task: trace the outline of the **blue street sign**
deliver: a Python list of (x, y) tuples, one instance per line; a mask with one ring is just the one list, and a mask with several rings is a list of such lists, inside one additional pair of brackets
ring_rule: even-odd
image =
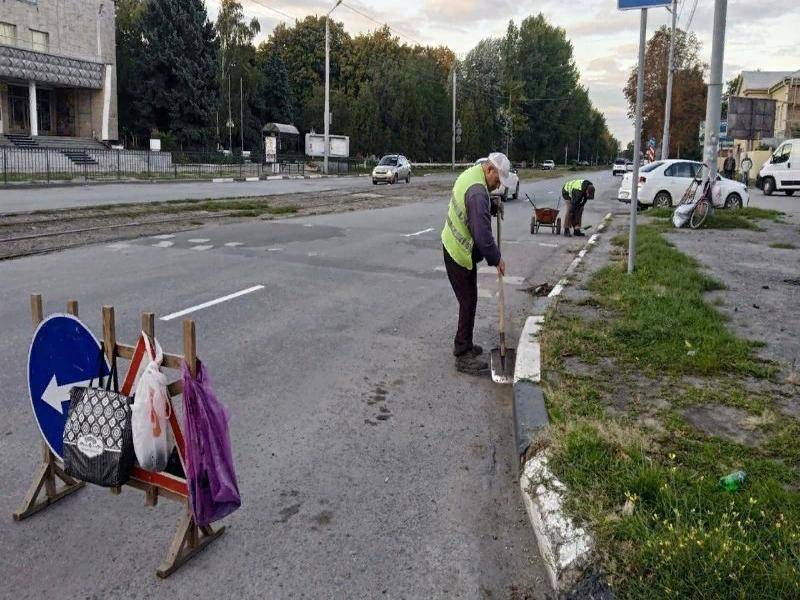
[(656, 138), (652, 137), (648, 140), (648, 146), (654, 148), (656, 148), (655, 147), (657, 143)]
[[(88, 385), (89, 381), (97, 378), (100, 361), (101, 345), (89, 329), (75, 316), (64, 314), (54, 314), (45, 319), (35, 331), (29, 352), (28, 365), (28, 381), (30, 398), (34, 414), (42, 436), (55, 455), (63, 458), (63, 430), (67, 418), (70, 390), (73, 386)], [(103, 358), (103, 376), (107, 375), (111, 369)]]
[(623, 10), (642, 9), (658, 7), (668, 7), (672, 4), (672, 0), (618, 0), (618, 9)]

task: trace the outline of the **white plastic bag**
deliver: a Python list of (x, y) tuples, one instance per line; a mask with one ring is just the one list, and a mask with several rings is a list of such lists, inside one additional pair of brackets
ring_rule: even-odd
[(689, 220), (696, 203), (692, 203), (690, 204), (684, 204), (680, 205), (674, 210), (672, 218), (673, 223), (676, 228), (680, 228), (686, 225)]
[(163, 350), (155, 339), (155, 353), (150, 345), (148, 336), (143, 333), (147, 356), (150, 360), (141, 374), (136, 388), (131, 417), (134, 449), (138, 463), (142, 468), (152, 471), (162, 471), (166, 468), (171, 448), (168, 423), (171, 407), (168, 396), (166, 376), (160, 371), (160, 365), (163, 359)]

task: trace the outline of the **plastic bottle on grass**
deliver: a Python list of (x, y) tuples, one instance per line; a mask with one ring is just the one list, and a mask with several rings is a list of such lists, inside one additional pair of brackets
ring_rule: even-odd
[(742, 487), (746, 478), (745, 471), (739, 470), (720, 478), (719, 483), (720, 487), (730, 492), (736, 491)]

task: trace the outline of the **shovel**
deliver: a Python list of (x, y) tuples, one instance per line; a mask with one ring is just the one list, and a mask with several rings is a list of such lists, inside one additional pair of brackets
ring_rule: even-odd
[[(509, 384), (513, 383), (514, 370), (516, 355), (515, 349), (506, 347), (505, 340), (504, 292), (504, 287), (503, 276), (498, 271), (498, 284), (499, 332), (500, 346), (491, 350), (490, 357), (491, 372), (493, 381), (500, 384)], [(498, 211), (497, 220), (497, 239), (498, 249), (500, 249), (501, 243), (501, 217)]]

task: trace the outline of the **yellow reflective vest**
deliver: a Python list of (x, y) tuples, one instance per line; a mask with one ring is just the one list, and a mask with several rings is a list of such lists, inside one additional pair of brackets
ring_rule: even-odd
[(469, 188), (476, 184), (481, 184), (489, 195), (484, 173), (481, 165), (475, 165), (465, 170), (457, 179), (454, 185), (445, 222), (441, 235), (443, 246), (454, 261), (461, 266), (467, 269), (473, 269), (472, 252), (474, 241), (468, 226), (467, 214), (465, 200), (466, 194)]

